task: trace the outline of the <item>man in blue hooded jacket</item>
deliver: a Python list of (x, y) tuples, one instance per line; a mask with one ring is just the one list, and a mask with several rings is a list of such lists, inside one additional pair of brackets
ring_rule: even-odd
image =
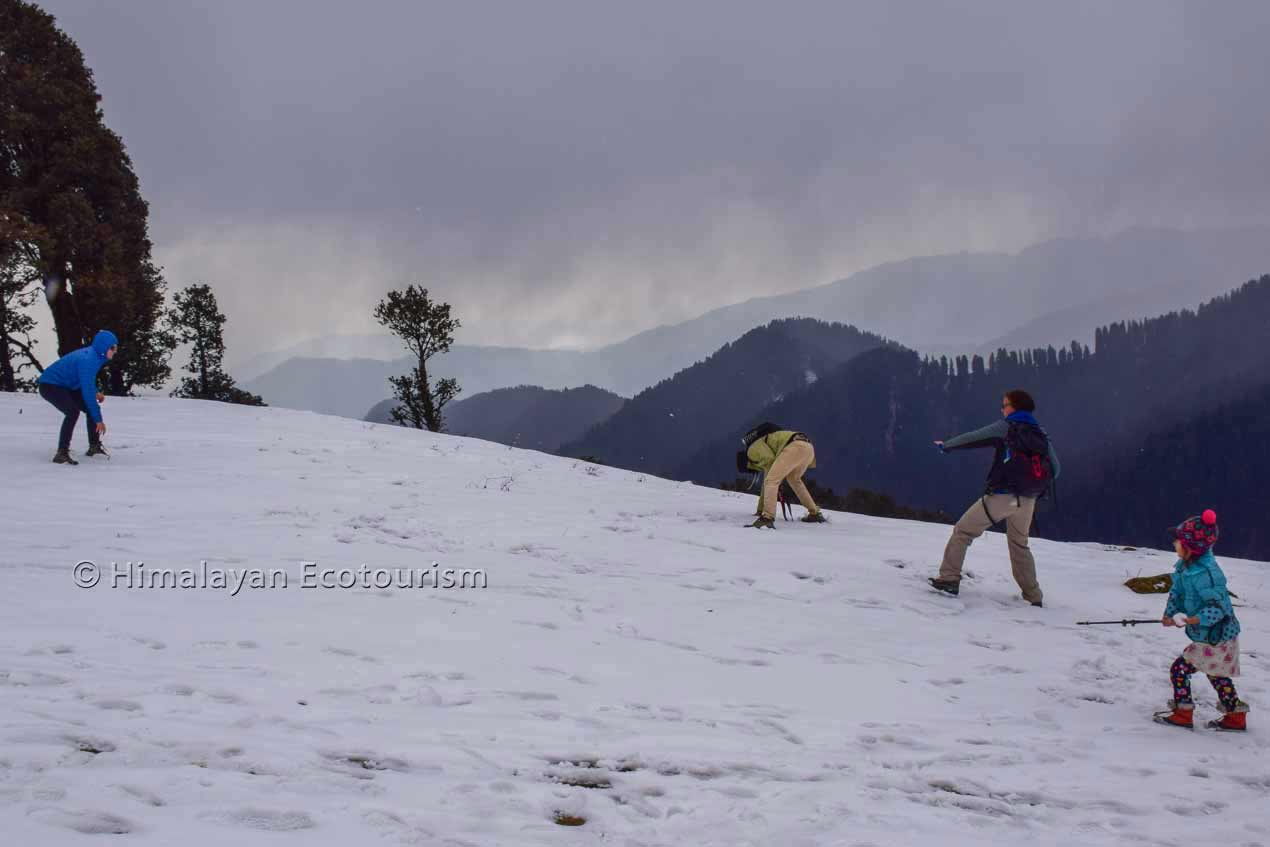
[(929, 580), (933, 588), (957, 596), (965, 557), (970, 545), (993, 525), (1004, 521), (1013, 574), (1025, 600), (1037, 607), (1043, 606), (1043, 596), (1037, 579), (1035, 562), (1029, 546), (1029, 536), (1037, 499), (1053, 484), (1061, 470), (1057, 454), (1033, 413), (1037, 406), (1027, 391), (1011, 390), (1002, 399), (1002, 418), (987, 427), (934, 444), (943, 452), (990, 447), (995, 451), (984, 494), (959, 520), (947, 545), (938, 577)]
[(106, 329), (96, 333), (90, 346), (79, 349), (59, 359), (42, 372), (39, 381), (39, 394), (64, 414), (64, 419), (60, 431), (58, 449), (53, 459), (55, 463), (77, 465), (77, 461), (68, 453), (75, 426), (81, 411), (86, 413), (89, 446), (86, 456), (107, 455), (101, 444), (101, 437), (106, 431), (100, 406), (104, 396), (97, 391), (97, 373), (116, 354), (118, 341), (114, 333)]

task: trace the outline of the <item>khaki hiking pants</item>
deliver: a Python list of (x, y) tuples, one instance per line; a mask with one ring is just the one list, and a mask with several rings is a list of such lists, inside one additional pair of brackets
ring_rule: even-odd
[(1037, 580), (1035, 561), (1029, 547), (1029, 534), (1036, 502), (1035, 498), (1021, 497), (1011, 494), (992, 494), (983, 497), (969, 508), (956, 525), (946, 547), (938, 579), (954, 582), (960, 581), (965, 557), (970, 545), (996, 522), (1005, 521), (1009, 553), (1014, 578), (1019, 586), (1025, 599), (1030, 602), (1042, 601), (1042, 593)]
[(815, 459), (814, 449), (811, 443), (805, 440), (796, 440), (788, 443), (777, 456), (765, 477), (760, 505), (761, 515), (774, 520), (774, 511), (778, 502), (778, 492), (781, 482), (787, 480), (801, 503), (811, 513), (816, 514), (819, 510), (803, 482), (803, 476)]

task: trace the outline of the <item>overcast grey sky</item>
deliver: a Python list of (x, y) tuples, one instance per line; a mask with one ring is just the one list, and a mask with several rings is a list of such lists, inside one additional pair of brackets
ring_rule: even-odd
[(125, 139), (150, 204), (156, 254), (172, 287), (210, 282), (230, 319), (228, 339), (236, 358), (326, 333), (372, 331), (370, 309), (384, 291), (416, 281), (453, 303), (465, 326), (460, 341), (535, 346), (596, 345), (751, 296), (809, 287), (890, 259), (965, 249), (1015, 249), (1053, 235), (1108, 233), (1138, 225), (1201, 227), (1270, 222), (1269, 4), (1260, 2), (829, 2), (456, 2), (267, 0), (197, 3), (172, 0), (42, 0), (83, 50), (97, 77), (107, 121)]

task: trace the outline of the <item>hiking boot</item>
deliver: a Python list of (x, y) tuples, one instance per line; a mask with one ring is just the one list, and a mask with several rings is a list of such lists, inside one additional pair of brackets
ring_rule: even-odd
[(1193, 703), (1178, 703), (1173, 700), (1169, 700), (1169, 710), (1155, 713), (1154, 718), (1155, 722), (1166, 725), (1189, 729), (1194, 729), (1193, 719), (1194, 707)]
[(929, 581), (931, 587), (938, 591), (954, 596), (959, 596), (959, 581), (944, 580), (937, 578), (930, 578)]
[(91, 457), (100, 455), (109, 458), (109, 453), (105, 450), (100, 442), (92, 442), (85, 455)]
[(1246, 719), (1249, 706), (1240, 700), (1233, 711), (1225, 713), (1221, 719), (1211, 721), (1206, 725), (1210, 728), (1222, 731), (1246, 732)]
[(1243, 732), (1247, 730), (1246, 723), (1246, 713), (1228, 713), (1218, 720), (1213, 720), (1208, 723), (1208, 727), (1216, 730), (1223, 731)]
[(52, 460), (53, 463), (64, 464), (77, 465), (78, 461), (71, 456), (68, 449), (59, 449), (56, 453)]
[(806, 523), (828, 523), (822, 512), (817, 511), (813, 513), (809, 513), (799, 520)]
[(775, 529), (775, 523), (774, 519), (763, 516), (759, 516), (750, 526), (750, 528), (761, 529)]

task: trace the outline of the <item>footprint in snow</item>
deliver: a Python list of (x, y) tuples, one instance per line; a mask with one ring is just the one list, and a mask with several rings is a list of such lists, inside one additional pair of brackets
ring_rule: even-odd
[(133, 832), (136, 827), (131, 821), (115, 815), (98, 811), (80, 811), (61, 809), (46, 809), (35, 812), (33, 816), (44, 823), (88, 835), (100, 834), (123, 835)]
[(1013, 666), (1003, 665), (989, 665), (978, 668), (980, 672), (986, 675), (1004, 674), (1013, 675), (1023, 674), (1028, 673), (1026, 669)]
[(31, 656), (40, 655), (63, 655), (73, 653), (74, 649), (70, 644), (56, 643), (40, 643), (33, 646), (26, 654)]
[(930, 684), (938, 687), (959, 686), (965, 684), (965, 679), (958, 677), (953, 677), (941, 680), (937, 679), (930, 680)]
[(97, 736), (83, 735), (69, 735), (64, 737), (64, 741), (77, 750), (94, 755), (113, 752), (117, 749), (114, 744)]
[(988, 641), (979, 639), (968, 639), (968, 643), (974, 646), (986, 649), (1002, 652), (1009, 652), (1015, 649), (1013, 645)]
[(735, 666), (768, 667), (771, 663), (765, 659), (742, 658), (716, 657), (711, 657), (714, 662), (724, 665)]
[(208, 813), (200, 816), (207, 820), (226, 825), (236, 825), (262, 831), (283, 832), (316, 828), (316, 823), (308, 814), (298, 811), (284, 811), (256, 808), (244, 808), (232, 811)]
[(400, 816), (390, 811), (383, 809), (369, 809), (361, 812), (361, 819), (369, 826), (376, 829), (396, 832), (400, 839), (401, 843), (412, 844), (432, 843), (436, 838), (433, 832), (422, 827), (410, 823)]
[(49, 687), (65, 685), (70, 681), (67, 677), (37, 671), (0, 671), (0, 687), (6, 686), (15, 687)]
[(888, 611), (892, 608), (889, 603), (879, 599), (873, 598), (850, 598), (845, 601), (846, 605), (861, 609), (872, 610)]
[(206, 693), (208, 698), (216, 702), (233, 705), (240, 704), (244, 701), (240, 696), (234, 693), (225, 691), (215, 691)]
[(133, 637), (133, 641), (146, 647), (152, 650), (165, 650), (167, 645), (163, 642), (157, 639), (142, 637)]
[(368, 663), (375, 663), (379, 661), (376, 657), (361, 654), (348, 648), (336, 647), (327, 646), (323, 651), (330, 654), (344, 657), (355, 658)]
[(381, 754), (367, 750), (322, 750), (320, 755), (324, 761), (340, 770), (387, 771), (406, 773), (411, 770), (410, 765), (402, 758)]
[(497, 694), (514, 699), (525, 701), (555, 701), (560, 698), (555, 694), (546, 692), (505, 690), (496, 692)]
[(559, 626), (556, 623), (535, 621), (518, 620), (514, 622), (519, 625), (536, 627), (547, 630), (558, 630)]
[(803, 745), (804, 743), (802, 739), (779, 722), (769, 719), (763, 719), (756, 722), (760, 725), (766, 727), (774, 733), (788, 742), (795, 745)]
[(556, 677), (561, 677), (573, 682), (580, 684), (592, 684), (588, 679), (564, 670), (556, 668), (540, 666), (535, 666), (532, 669), (540, 673)]
[(133, 799), (146, 805), (153, 807), (161, 807), (166, 805), (165, 801), (155, 793), (143, 787), (132, 785), (122, 784), (117, 786), (119, 790)]

